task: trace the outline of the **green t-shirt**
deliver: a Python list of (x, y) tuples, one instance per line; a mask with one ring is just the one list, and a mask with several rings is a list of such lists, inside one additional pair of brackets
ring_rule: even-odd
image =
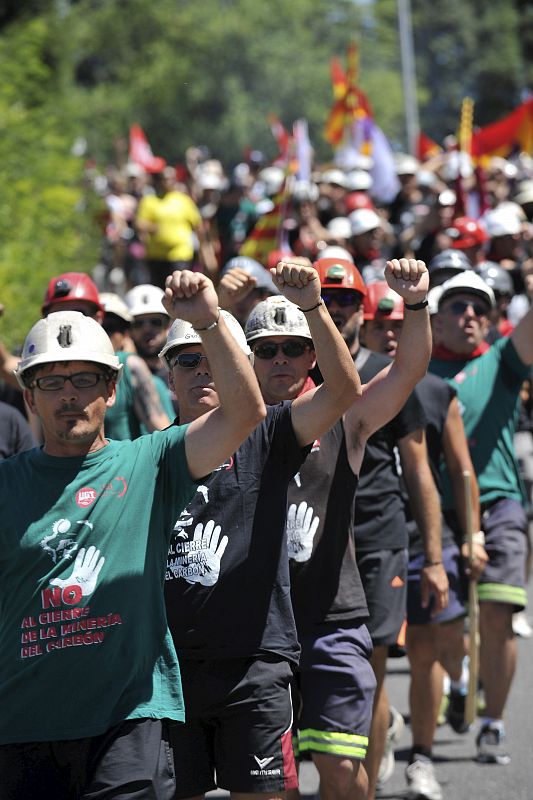
[(194, 495), (197, 487), (188, 474), (184, 445), (186, 426), (175, 427), (130, 441), (114, 442), (87, 457), (65, 458), (47, 456), (38, 447), (0, 463), (0, 743), (73, 739), (99, 735), (126, 718), (184, 718), (178, 662), (167, 627), (163, 593), (164, 572), (170, 536), (175, 520)]
[[(514, 452), (513, 439), (519, 414), (519, 393), (523, 380), (528, 376), (530, 368), (521, 361), (510, 338), (503, 338), (495, 342), (486, 353), (470, 361), (451, 361), (434, 359), (430, 362), (429, 370), (448, 381), (456, 390), (473, 464), (477, 475), (480, 492), (480, 502), (484, 504), (506, 496), (523, 502), (522, 485)], [(444, 473), (444, 486), (443, 505), (446, 510), (454, 507), (448, 476)]]
[(134, 439), (147, 431), (142, 429), (134, 407), (134, 391), (131, 378), (131, 374), (127, 362), (130, 353), (119, 350), (116, 354), (123, 367), (122, 376), (116, 387), (116, 395), (115, 404), (105, 412), (105, 434), (108, 438), (117, 440)]

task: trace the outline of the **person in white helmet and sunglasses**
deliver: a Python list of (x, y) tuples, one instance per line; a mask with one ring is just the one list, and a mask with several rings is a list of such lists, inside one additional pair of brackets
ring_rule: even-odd
[(184, 713), (178, 663), (166, 621), (162, 585), (170, 532), (177, 516), (194, 495), (199, 482), (228, 457), (263, 418), (265, 410), (251, 366), (219, 312), (215, 290), (209, 278), (185, 270), (168, 277), (163, 304), (171, 317), (186, 319), (201, 341), (216, 377), (219, 403), (216, 409), (193, 421), (129, 441), (108, 441), (104, 434), (104, 414), (113, 404), (121, 367), (107, 334), (96, 321), (77, 312), (54, 312), (35, 324), (27, 336), (16, 373), (27, 403), (43, 424), (44, 444), (0, 464), (1, 607), (0, 634), (2, 657), (0, 665), (0, 797), (21, 800), (33, 797), (105, 797), (173, 798), (176, 784), (167, 732), (169, 720), (183, 721)]

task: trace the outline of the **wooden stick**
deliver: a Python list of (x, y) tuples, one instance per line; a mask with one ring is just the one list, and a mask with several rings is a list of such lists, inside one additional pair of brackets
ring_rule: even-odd
[[(469, 661), (469, 674), (468, 691), (465, 703), (465, 722), (470, 728), (476, 717), (477, 692), (479, 668), (479, 608), (477, 590), (477, 583), (470, 575), (469, 580), (468, 605), (469, 635), (469, 645), (468, 649)], [(472, 516), (471, 487), (471, 475), (469, 471), (463, 471), (463, 479), (466, 515), (466, 529), (469, 565), (471, 570), (473, 561), (473, 539)]]

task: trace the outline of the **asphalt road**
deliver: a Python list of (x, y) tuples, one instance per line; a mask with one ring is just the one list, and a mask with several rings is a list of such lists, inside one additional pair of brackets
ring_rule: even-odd
[[(433, 753), (437, 776), (442, 786), (444, 800), (533, 800), (533, 639), (518, 639), (519, 653), (517, 671), (506, 710), (506, 724), (507, 740), (512, 760), (509, 766), (482, 765), (473, 760), (476, 753), (475, 740), (478, 725), (470, 732), (459, 736), (447, 725), (438, 728)], [(387, 681), (387, 688), (390, 701), (402, 714), (408, 723), (408, 694), (409, 676), (407, 658), (390, 660)], [(394, 775), (384, 787), (380, 797), (384, 800), (404, 800), (406, 796), (406, 786), (404, 774), (411, 743), (410, 727), (407, 723), (396, 752), (396, 763)], [(318, 776), (312, 764), (304, 764), (300, 775), (301, 793), (308, 797), (316, 793), (318, 788)], [(533, 609), (533, 585), (529, 589), (530, 609)]]
[[(474, 760), (476, 752), (475, 741), (476, 729), (463, 735), (458, 735), (447, 725), (438, 728), (433, 753), (437, 776), (443, 789), (444, 800), (533, 800), (533, 638), (518, 640), (519, 649), (518, 666), (506, 712), (507, 739), (512, 760), (509, 766), (481, 765)], [(394, 775), (385, 786), (380, 796), (383, 800), (406, 800), (406, 787), (404, 772), (408, 759), (411, 736), (408, 721), (408, 694), (409, 676), (407, 658), (389, 660), (387, 684), (390, 701), (403, 715), (407, 723), (396, 752), (396, 763)], [(315, 800), (318, 789), (318, 776), (311, 762), (304, 762), (300, 771), (300, 793), (307, 800)], [(530, 613), (533, 617), (533, 584), (529, 589)], [(208, 794), (214, 798), (227, 796), (227, 792), (217, 791)]]

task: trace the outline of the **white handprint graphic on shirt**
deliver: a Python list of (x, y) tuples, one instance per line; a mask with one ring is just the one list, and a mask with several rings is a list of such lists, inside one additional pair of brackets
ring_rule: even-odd
[(87, 550), (81, 548), (78, 553), (74, 565), (73, 570), (70, 577), (66, 579), (56, 578), (50, 581), (51, 584), (63, 588), (77, 584), (81, 587), (82, 596), (87, 596), (93, 593), (95, 589), (99, 574), (105, 562), (105, 558), (100, 556), (100, 551), (91, 545)]
[(318, 516), (313, 517), (314, 508), (308, 505), (304, 500), (298, 506), (291, 504), (288, 509), (286, 526), (287, 536), (287, 546), (289, 559), (292, 559), (298, 562), (303, 562), (308, 561), (311, 556), (314, 538), (319, 522)]
[(226, 535), (220, 538), (221, 529), (220, 525), (216, 525), (212, 519), (205, 524), (197, 523), (192, 542), (197, 544), (201, 543), (201, 546), (189, 551), (185, 578), (188, 583), (199, 583), (204, 586), (212, 586), (217, 582), (220, 574), (221, 559), (228, 543), (228, 539)]

